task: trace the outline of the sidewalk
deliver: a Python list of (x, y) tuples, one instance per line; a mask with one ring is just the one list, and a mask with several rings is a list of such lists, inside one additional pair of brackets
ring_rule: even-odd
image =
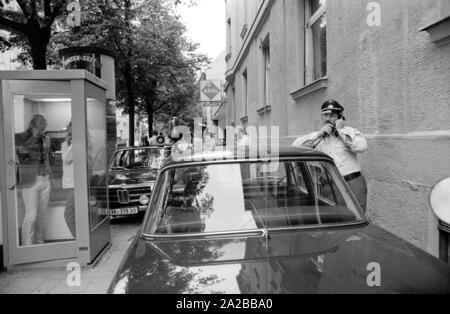
[(65, 269), (40, 269), (13, 271), (9, 271), (0, 273), (0, 294), (101, 294), (105, 293), (129, 245), (133, 239), (141, 223), (142, 218), (138, 219), (125, 219), (111, 226), (112, 244), (104, 255), (93, 266), (82, 268), (81, 275), (81, 287), (69, 287), (66, 282), (67, 277), (70, 273)]

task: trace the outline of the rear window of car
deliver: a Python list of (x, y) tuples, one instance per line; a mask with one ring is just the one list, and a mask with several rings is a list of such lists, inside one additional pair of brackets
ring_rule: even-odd
[(364, 216), (332, 163), (316, 161), (306, 162), (293, 161), (291, 162), (279, 162), (276, 166), (266, 163), (249, 163), (215, 164), (171, 169), (163, 172), (159, 181), (160, 185), (152, 200), (151, 207), (152, 213), (145, 233), (161, 235), (244, 231), (258, 229), (334, 225), (339, 225), (364, 221)]

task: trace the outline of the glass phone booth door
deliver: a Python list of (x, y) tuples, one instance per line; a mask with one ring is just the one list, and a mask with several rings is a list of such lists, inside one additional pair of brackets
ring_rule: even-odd
[(66, 129), (71, 119), (71, 101), (70, 84), (63, 82), (53, 82), (3, 81), (2, 90), (4, 121), (7, 201), (9, 264), (16, 265), (54, 260), (76, 258), (77, 254), (77, 245), (75, 239), (65, 221), (66, 208), (73, 207), (73, 187), (69, 187), (68, 173), (63, 174), (62, 146), (66, 136)]
[[(8, 242), (8, 267), (32, 263), (61, 262), (79, 260), (80, 255), (85, 255), (81, 265), (91, 262), (95, 256), (109, 241), (109, 218), (96, 213), (97, 202), (92, 201), (106, 190), (106, 107), (105, 102), (88, 96), (84, 90), (75, 94), (70, 80), (9, 80), (2, 80), (1, 89), (1, 98), (3, 106), (3, 122), (5, 173), (6, 191)], [(76, 172), (83, 168), (86, 172), (81, 175)], [(89, 86), (88, 82), (84, 82), (77, 86)], [(79, 99), (83, 93), (85, 99)], [(84, 179), (85, 184), (79, 184)]]

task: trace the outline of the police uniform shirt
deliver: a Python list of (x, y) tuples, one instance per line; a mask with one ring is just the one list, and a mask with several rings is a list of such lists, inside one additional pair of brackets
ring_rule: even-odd
[[(332, 135), (325, 138), (316, 148), (316, 150), (320, 151), (332, 157), (342, 176), (345, 176), (362, 171), (358, 160), (357, 155), (366, 151), (368, 147), (366, 140), (358, 130), (349, 127), (345, 127), (339, 131), (340, 136), (338, 137)], [(300, 147), (305, 146), (306, 143), (318, 139), (319, 132), (315, 132), (305, 136), (298, 138), (293, 144), (294, 147)]]

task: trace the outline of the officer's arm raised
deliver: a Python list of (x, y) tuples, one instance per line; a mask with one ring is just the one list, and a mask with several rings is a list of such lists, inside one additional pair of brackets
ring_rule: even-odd
[(352, 151), (353, 152), (357, 154), (363, 153), (368, 150), (368, 146), (367, 141), (361, 133), (357, 130), (347, 128), (338, 132), (341, 138), (344, 142)]
[(291, 145), (298, 148), (314, 148), (315, 141), (319, 138), (318, 134), (319, 133), (315, 132), (311, 134), (306, 136), (300, 137)]

